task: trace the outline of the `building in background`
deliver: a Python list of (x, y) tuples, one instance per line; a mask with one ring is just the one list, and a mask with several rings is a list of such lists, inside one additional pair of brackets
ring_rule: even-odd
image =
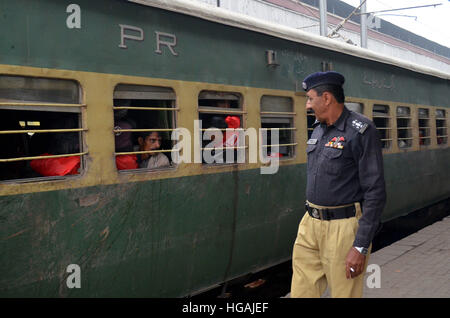
[[(450, 73), (450, 48), (431, 41), (382, 19), (377, 18), (372, 20), (368, 18), (367, 45), (368, 49), (381, 54), (409, 61), (421, 65), (430, 67), (441, 71)], [(212, 0), (194, 0), (224, 9), (294, 28), (320, 35), (320, 25), (319, 0)], [(352, 13), (355, 8), (339, 0), (327, 0), (327, 21), (329, 34), (340, 23)], [(353, 15), (343, 25), (335, 39), (354, 45), (360, 46), (360, 15)]]

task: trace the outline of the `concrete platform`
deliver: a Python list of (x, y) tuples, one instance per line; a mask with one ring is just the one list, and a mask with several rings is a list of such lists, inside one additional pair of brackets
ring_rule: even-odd
[(416, 297), (427, 298), (431, 297), (442, 298), (450, 298), (450, 216), (441, 220), (407, 237), (372, 254), (369, 260), (369, 264), (377, 264), (380, 268), (380, 285), (375, 287), (375, 271), (367, 273), (363, 298), (403, 298)]

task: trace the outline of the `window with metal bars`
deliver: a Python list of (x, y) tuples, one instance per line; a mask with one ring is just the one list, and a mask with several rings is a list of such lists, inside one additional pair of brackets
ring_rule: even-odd
[(313, 131), (314, 130), (313, 125), (315, 123), (316, 119), (314, 112), (312, 109), (307, 109), (306, 116), (307, 114), (307, 131), (308, 139), (310, 139)]
[[(295, 131), (294, 118), (295, 114), (293, 105), (293, 101), (291, 97), (273, 96), (266, 95), (261, 97), (261, 130), (266, 134), (266, 138), (263, 138), (262, 147), (267, 148), (267, 151), (263, 151), (262, 153), (269, 157), (277, 157), (281, 159), (294, 157), (297, 143), (295, 141)], [(278, 132), (278, 141), (272, 140), (272, 133), (276, 129)], [(278, 151), (273, 151), (273, 146), (277, 146)]]
[[(241, 93), (230, 92), (208, 91), (200, 91), (198, 98), (198, 105), (199, 119), (201, 123), (202, 140), (200, 142), (201, 146), (202, 164), (219, 164), (242, 163), (238, 159), (238, 151), (246, 151), (245, 140), (240, 141), (239, 135), (244, 133), (243, 128), (243, 115), (246, 113), (243, 109), (243, 99)], [(221, 139), (217, 141), (216, 137), (221, 135)]]
[(431, 144), (431, 127), (429, 114), (429, 110), (427, 109), (422, 108), (418, 108), (418, 116), (419, 138), (419, 145), (422, 146), (427, 146)]
[(398, 137), (397, 139), (399, 148), (403, 149), (408, 148), (412, 146), (412, 138), (411, 115), (410, 108), (403, 106), (398, 106), (396, 114), (397, 124), (397, 131)]
[(376, 104), (373, 106), (372, 117), (373, 121), (378, 130), (383, 149), (388, 149), (391, 147), (392, 137), (391, 119), (388, 105), (380, 105)]
[(115, 87), (113, 101), (114, 119), (115, 153), (116, 167), (121, 172), (141, 170), (167, 169), (173, 166), (171, 155), (172, 147), (171, 134), (176, 128), (176, 96), (172, 88), (164, 87), (124, 84), (120, 84)]
[(440, 145), (446, 145), (448, 142), (447, 125), (446, 110), (444, 109), (436, 109), (435, 113), (436, 119), (436, 126), (437, 144)]
[(34, 181), (59, 179), (81, 174), (84, 168), (84, 156), (88, 153), (83, 150), (84, 134), (87, 130), (82, 121), (82, 110), (86, 105), (81, 103), (81, 89), (79, 84), (72, 80), (10, 75), (0, 75), (0, 145), (0, 180)]

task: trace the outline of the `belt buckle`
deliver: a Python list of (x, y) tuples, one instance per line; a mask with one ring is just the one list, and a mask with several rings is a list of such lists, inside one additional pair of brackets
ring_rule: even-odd
[(317, 208), (313, 208), (312, 212), (312, 216), (317, 219), (321, 218), (320, 217), (320, 216), (319, 212)]

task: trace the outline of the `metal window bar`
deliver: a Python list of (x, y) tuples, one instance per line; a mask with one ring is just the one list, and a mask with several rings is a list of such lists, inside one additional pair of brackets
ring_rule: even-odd
[(263, 111), (265, 112), (260, 112), (260, 115), (285, 115), (290, 117), (292, 116), (296, 116), (296, 112), (273, 112)]
[(85, 107), (88, 105), (86, 104), (77, 104), (57, 103), (46, 103), (38, 102), (40, 103), (22, 102), (0, 102), (0, 106), (25, 106), (36, 107), (43, 106), (62, 107)]
[(146, 107), (132, 106), (134, 107), (128, 106), (113, 106), (113, 110), (121, 110), (125, 109), (130, 110), (140, 110), (159, 111), (177, 111), (181, 110), (179, 108), (161, 107)]
[(244, 128), (221, 128), (211, 127), (209, 128), (203, 128), (199, 130), (204, 131), (212, 131), (216, 130), (223, 131), (231, 131), (229, 132), (238, 131), (244, 131)]
[(140, 154), (159, 153), (167, 153), (175, 151), (178, 152), (181, 150), (179, 149), (174, 149), (172, 150), (158, 150), (142, 151), (124, 152), (118, 152), (114, 153), (116, 156), (121, 155)]
[(211, 109), (205, 108), (200, 108), (199, 106), (198, 111), (200, 113), (217, 113), (226, 115), (229, 114), (234, 114), (243, 115), (248, 113), (246, 111), (228, 110)]
[(235, 149), (246, 149), (249, 147), (247, 146), (234, 146), (232, 147), (211, 147), (199, 148), (202, 150), (218, 150)]
[(0, 131), (0, 134), (12, 134), (31, 133), (56, 133), (75, 132), (81, 132), (88, 131), (88, 129), (84, 128), (77, 128), (73, 129), (57, 129), (37, 130), (10, 130)]
[(278, 128), (261, 128), (261, 130), (297, 130), (297, 128), (295, 127), (282, 127)]
[(412, 137), (406, 137), (408, 138), (404, 137), (406, 138), (396, 138), (399, 140), (411, 140), (414, 138)]
[(114, 134), (115, 133), (120, 132), (170, 132), (175, 131), (180, 129), (178, 128), (172, 128), (154, 129), (143, 129), (135, 128), (131, 128), (129, 129), (113, 129)]
[(286, 146), (295, 146), (299, 144), (297, 143), (287, 143), (285, 144), (268, 145), (262, 145), (262, 147), (275, 147), (279, 146), (277, 147)]
[(80, 153), (76, 153), (59, 155), (57, 155), (39, 156), (27, 157), (9, 158), (7, 159), (0, 159), (0, 162), (7, 162), (24, 161), (38, 159), (60, 158), (66, 157), (77, 156), (82, 156), (88, 154), (88, 152), (84, 152)]

